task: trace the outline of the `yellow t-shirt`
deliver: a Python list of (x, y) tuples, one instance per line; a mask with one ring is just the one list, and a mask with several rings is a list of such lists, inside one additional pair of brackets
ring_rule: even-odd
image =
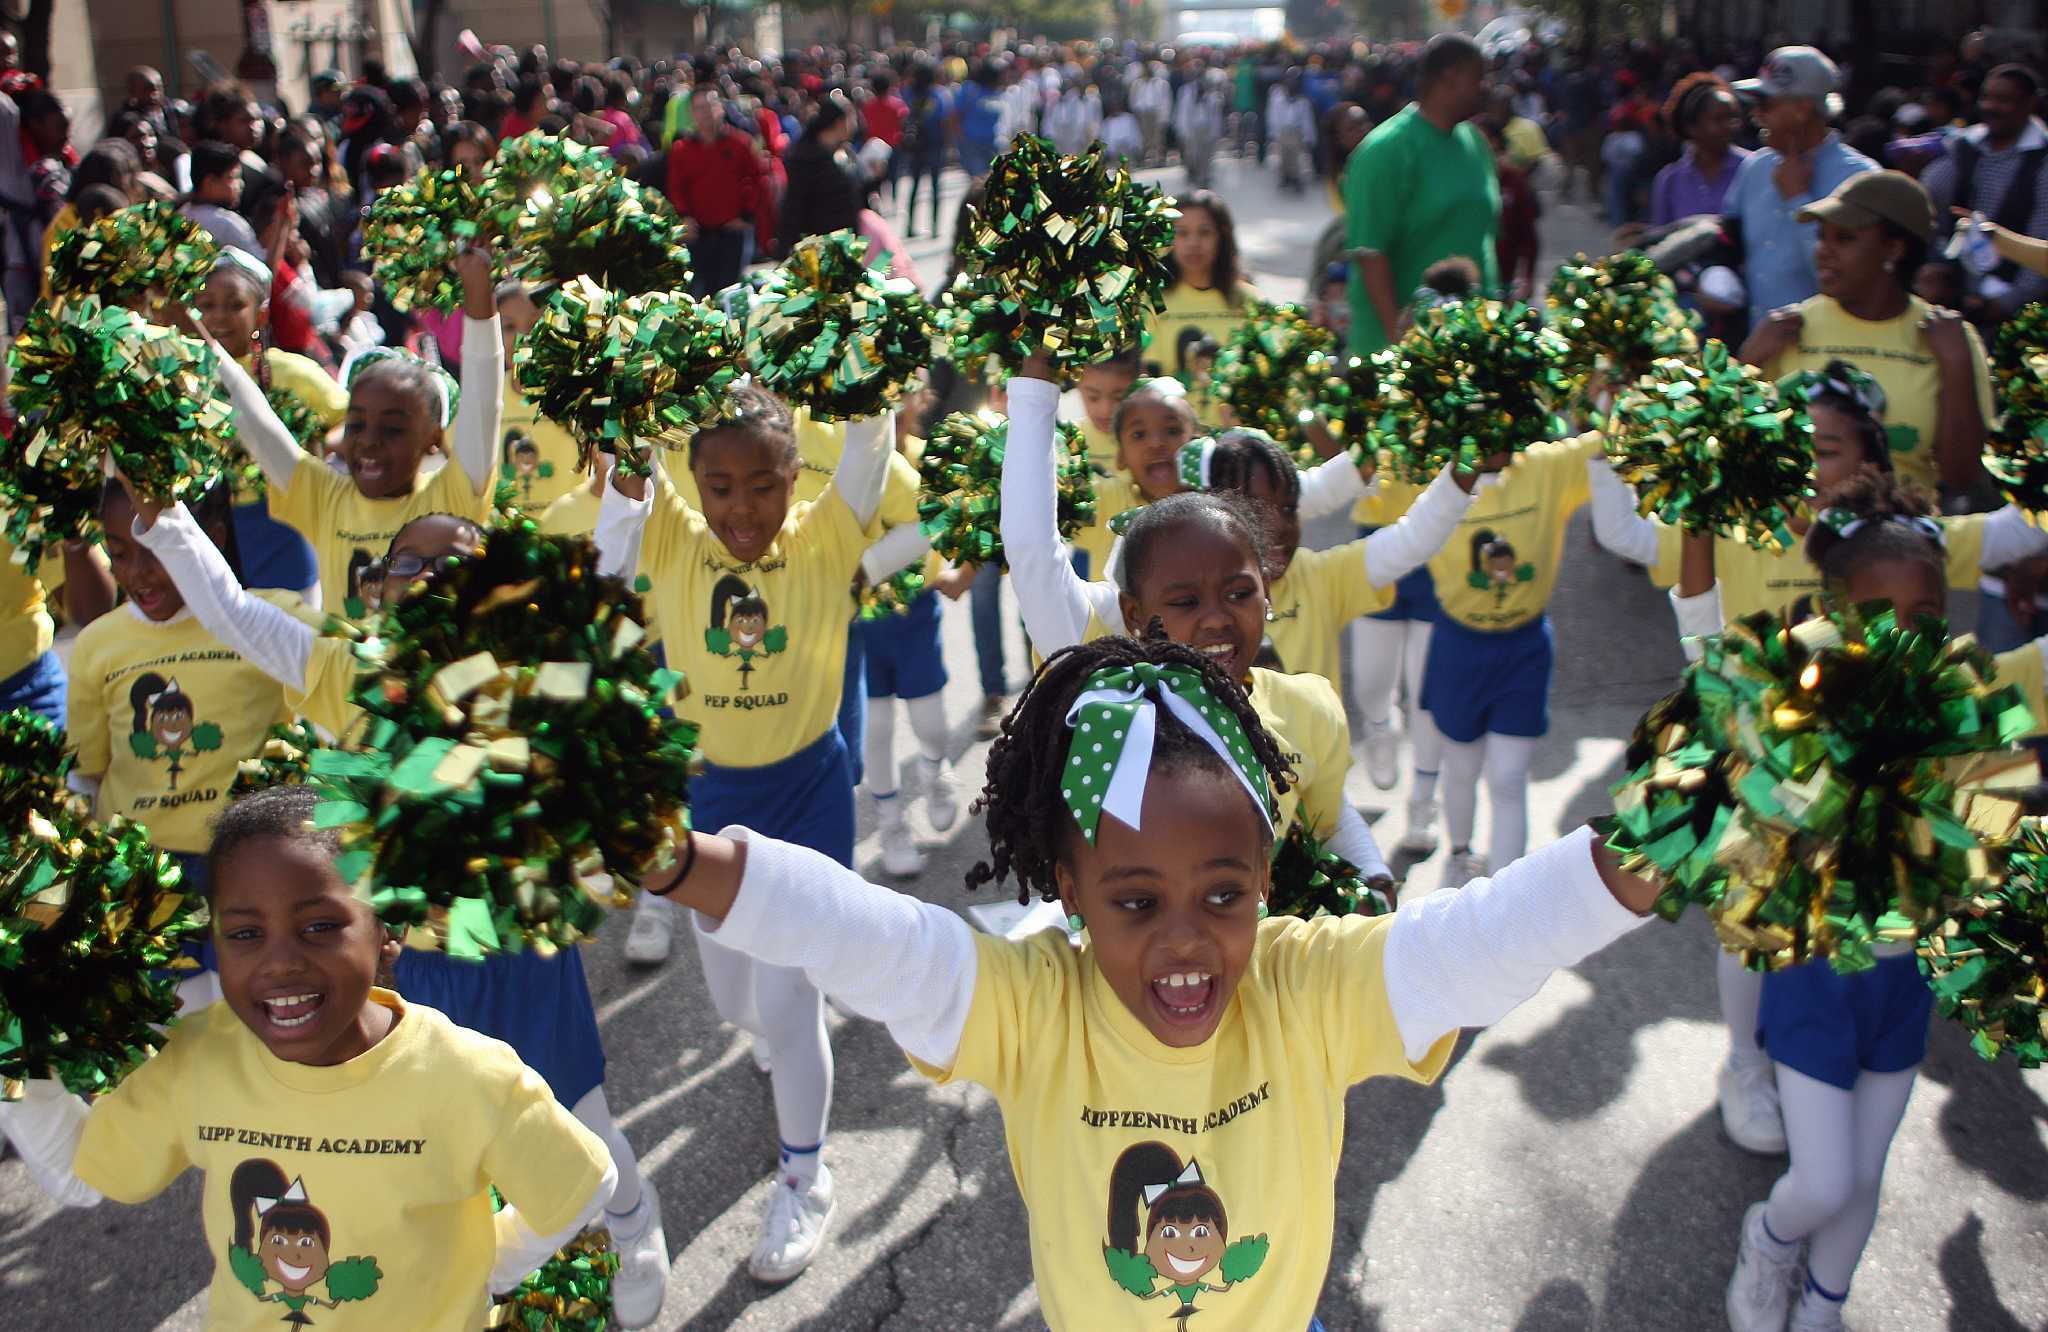
[[(224, 804), (239, 761), (258, 751), (269, 728), (290, 718), (282, 686), (220, 642), (189, 613), (164, 623), (150, 622), (130, 608), (118, 608), (83, 629), (73, 645), (69, 666), (69, 732), (81, 774), (100, 778), (96, 817), (124, 815), (149, 828), (154, 840), (167, 849), (189, 855), (205, 851), (210, 839), (210, 824)], [(290, 593), (257, 593), (288, 610), (301, 605)]]
[(1250, 701), (1297, 777), (1282, 802), (1281, 836), (1296, 821), (1324, 841), (1335, 833), (1339, 813), (1348, 799), (1345, 788), (1351, 761), (1347, 720), (1339, 697), (1330, 680), (1318, 674), (1291, 674), (1256, 667), (1251, 671)]
[(488, 519), (490, 496), (476, 494), (472, 480), (453, 457), (431, 474), (422, 472), (411, 495), (389, 499), (372, 499), (362, 494), (351, 479), (307, 454), (300, 458), (286, 489), (271, 488), (269, 499), (271, 515), (300, 532), (314, 548), (319, 564), (323, 605), (339, 612), (355, 594), (354, 580), (361, 567), (384, 556), (394, 535), (413, 519), (432, 513), (446, 513), (484, 523)]
[[(1192, 329), (1214, 339), (1220, 348), (1250, 313), (1250, 303), (1258, 298), (1257, 290), (1249, 283), (1239, 283), (1238, 302), (1234, 307), (1221, 289), (1197, 289), (1184, 283), (1176, 283), (1166, 291), (1164, 310), (1148, 314), (1146, 324), (1147, 342), (1141, 358), (1148, 365), (1157, 366), (1160, 373), (1178, 378), (1193, 393), (1196, 375), (1181, 362), (1181, 334)], [(1195, 403), (1199, 421), (1210, 421), (1204, 403)]]
[(2032, 641), (1996, 655), (1996, 671), (1992, 682), (1998, 687), (2017, 687), (2036, 719), (2036, 726), (2027, 734), (2029, 739), (2048, 734), (2048, 685), (2044, 685), (2044, 664), (2040, 648)]
[(1096, 477), (1094, 481), (1096, 508), (1093, 522), (1072, 537), (1071, 545), (1089, 556), (1088, 577), (1098, 581), (1107, 581), (1109, 556), (1118, 538), (1110, 522), (1120, 515), (1143, 506), (1147, 501), (1129, 475), (1113, 471), (1110, 475)]
[[(1717, 534), (1714, 545), (1715, 577), (1719, 584), (1724, 620), (1728, 623), (1759, 612), (1781, 612), (1803, 597), (1819, 593), (1823, 585), (1819, 570), (1805, 557), (1803, 539), (1780, 551), (1757, 550), (1741, 539)], [(1988, 515), (1976, 514), (1942, 518), (1950, 588), (1975, 589), (1981, 576), (1984, 527)], [(1684, 533), (1681, 529), (1655, 519), (1659, 544), (1657, 563), (1649, 572), (1656, 586), (1675, 586), (1680, 580)]]
[[(54, 623), (48, 609), (45, 583), (22, 562), (18, 562), (13, 545), (0, 537), (0, 608), (5, 608), (0, 623), (0, 680), (5, 680), (29, 666), (51, 648), (54, 640)], [(43, 566), (62, 572), (61, 558), (45, 561)]]
[(1438, 1078), (1455, 1045), (1455, 1032), (1440, 1040), (1418, 1064), (1408, 1061), (1387, 999), (1382, 970), (1388, 919), (1269, 920), (1261, 924), (1248, 967), (1215, 1034), (1199, 1048), (1171, 1048), (1158, 1042), (1101, 978), (1092, 953), (1051, 930), (1017, 942), (980, 934), (975, 994), (952, 1068), (913, 1064), (936, 1081), (968, 1080), (989, 1088), (1001, 1107), (1010, 1163), (1028, 1211), (1032, 1266), (1044, 1319), (1053, 1329), (1160, 1332), (1191, 1302), (1226, 1329), (1306, 1328), (1328, 1273), (1334, 1232), (1334, 1188), (1344, 1140), (1344, 1093), (1356, 1082), (1384, 1074), (1426, 1083)]
[(206, 1307), (208, 1328), (270, 1332), (309, 1304), (321, 1332), (468, 1332), (483, 1325), (498, 1230), (488, 1189), (495, 1186), (535, 1231), (546, 1234), (571, 1224), (604, 1176), (607, 1152), (507, 1045), (454, 1025), (439, 1012), (376, 989), (370, 998), (401, 1015), (382, 1042), (342, 1065), (312, 1066), (278, 1061), (223, 1003), (179, 1020), (163, 1050), (92, 1107), (73, 1164), (78, 1177), (113, 1200), (134, 1204), (154, 1198), (191, 1166), (203, 1172), (202, 1215), (214, 1269)]
[(1270, 618), (1266, 634), (1286, 671), (1317, 675), (1340, 688), (1341, 672), (1339, 637), (1351, 620), (1386, 609), (1393, 604), (1397, 588), (1375, 586), (1366, 572), (1362, 538), (1327, 549), (1298, 549), (1285, 575), (1268, 585)]
[(802, 750), (835, 723), (842, 688), (853, 577), (869, 538), (835, 488), (816, 501), (795, 503), (769, 549), (755, 562), (739, 564), (665, 477), (656, 477), (657, 491), (642, 540), (641, 571), (650, 579), (655, 616), (664, 627), (669, 667), (686, 672), (692, 691), (684, 706), (698, 726), (704, 756), (710, 763), (737, 767), (766, 766)]
[[(1428, 564), (1442, 611), (1465, 627), (1499, 633), (1526, 625), (1543, 614), (1556, 581), (1568, 519), (1590, 494), (1585, 460), (1603, 448), (1600, 434), (1591, 432), (1571, 440), (1535, 444), (1520, 454), (1495, 482), (1480, 489), (1452, 537)], [(1421, 487), (1388, 481), (1381, 512), (1404, 513)]]
[(592, 492), (588, 485), (581, 485), (558, 496), (546, 506), (536, 521), (541, 532), (549, 535), (590, 536), (594, 533), (601, 505), (601, 496)]
[[(306, 405), (327, 430), (331, 430), (345, 419), (348, 403), (348, 391), (317, 362), (305, 356), (275, 348), (267, 348), (265, 358), (273, 387), (289, 392)], [(246, 358), (243, 368), (251, 368)]]
[[(1863, 321), (1848, 314), (1833, 298), (1817, 295), (1798, 306), (1804, 319), (1797, 346), (1760, 367), (1772, 379), (1803, 370), (1822, 371), (1828, 362), (1841, 359), (1873, 376), (1888, 399), (1884, 420), (1898, 475), (1935, 493), (1939, 483), (1939, 470), (1934, 451), (1940, 423), (1940, 373), (1919, 324), (1930, 315), (1930, 307), (1918, 297), (1910, 297), (1907, 311), (1888, 321)], [(1985, 352), (1975, 329), (1965, 324), (1964, 333), (1969, 344), (1977, 396), (1987, 424), (1997, 421)]]
[(1102, 475), (1116, 474), (1119, 470), (1119, 448), (1117, 438), (1111, 431), (1097, 428), (1083, 412), (1074, 419), (1074, 423), (1081, 433), (1091, 465)]
[[(541, 413), (521, 394), (516, 378), (508, 367), (503, 388), (500, 449), (500, 480), (513, 485), (515, 501), (528, 512), (539, 512), (561, 496), (589, 480), (590, 473), (577, 469), (577, 443), (567, 431)], [(534, 454), (512, 457), (513, 435), (523, 434), (536, 446)]]

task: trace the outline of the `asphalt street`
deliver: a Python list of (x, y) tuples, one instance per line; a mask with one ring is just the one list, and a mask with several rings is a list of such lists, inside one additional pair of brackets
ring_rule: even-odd
[[(1708, 929), (1694, 918), (1676, 926), (1653, 923), (1565, 975), (1496, 1027), (1469, 1037), (1437, 1086), (1369, 1082), (1350, 1093), (1334, 1257), (1319, 1312), (1332, 1329), (1717, 1329), (1741, 1211), (1767, 1191), (1783, 1162), (1746, 1156), (1721, 1139), (1712, 1101), (1722, 1050)], [(805, 1276), (777, 1290), (756, 1285), (743, 1270), (776, 1152), (769, 1087), (748, 1058), (746, 1041), (714, 1018), (687, 940), (664, 968), (637, 971), (620, 960), (621, 922), (585, 949), (609, 1056), (609, 1098), (661, 1196), (674, 1264), (660, 1329), (1039, 1329), (1024, 1213), (1009, 1172), (997, 1108), (980, 1089), (926, 1086), (876, 1024), (834, 1016), (837, 1082), (827, 1154), (840, 1198), (831, 1242)], [(1928, 1061), (1891, 1155), (1880, 1218), (1847, 1308), (1851, 1327), (2019, 1332), (2048, 1324), (2048, 1074), (1980, 1061), (1953, 1027), (1937, 1023)], [(149, 1206), (60, 1213), (9, 1159), (0, 1169), (0, 1324), (11, 1328), (199, 1328), (211, 1260), (198, 1223), (198, 1180), (188, 1176)], [(1605, 811), (1625, 735), (1641, 711), (1673, 683), (1681, 664), (1667, 603), (1640, 575), (1592, 546), (1580, 516), (1552, 610), (1559, 652), (1551, 733), (1540, 748), (1530, 797), (1534, 845)], [(1269, 296), (1300, 300), (1309, 253), (1330, 212), (1324, 196), (1281, 196), (1272, 168), (1224, 160), (1217, 185), (1235, 210), (1246, 261)], [(905, 889), (960, 910), (982, 904), (960, 887), (986, 840), (972, 818), (937, 838), (914, 811), (930, 866)], [(947, 609), (945, 630), (962, 789), (979, 786), (986, 747), (969, 741), (977, 687), (965, 604)], [(1553, 204), (1542, 224), (1550, 261), (1600, 243), (1603, 231), (1581, 207)], [(1401, 832), (1404, 791), (1380, 792), (1354, 766), (1350, 793), (1388, 846)], [(861, 867), (883, 881), (871, 808), (862, 807)], [(945, 268), (938, 243), (920, 239), (914, 250), (928, 288)], [(1412, 869), (1417, 889), (1438, 883), (1442, 853)], [(1026, 669), (1012, 614), (1011, 683)], [(1346, 535), (1337, 523), (1310, 534), (1317, 545)]]

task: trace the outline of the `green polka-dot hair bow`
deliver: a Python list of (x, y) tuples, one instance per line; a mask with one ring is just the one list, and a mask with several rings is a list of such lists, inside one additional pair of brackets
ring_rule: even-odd
[(1129, 667), (1106, 668), (1093, 673), (1065, 717), (1072, 734), (1061, 782), (1063, 798), (1092, 846), (1102, 817), (1107, 812), (1134, 830), (1140, 828), (1141, 810), (1157, 732), (1159, 704), (1224, 759), (1272, 828), (1275, 813), (1266, 776), (1236, 715), (1210, 692), (1199, 671), (1180, 666), (1139, 663)]
[(1204, 436), (1190, 441), (1182, 446), (1178, 456), (1179, 477), (1183, 485), (1190, 490), (1207, 490), (1210, 485), (1211, 464), (1217, 445), (1216, 439), (1212, 436)]

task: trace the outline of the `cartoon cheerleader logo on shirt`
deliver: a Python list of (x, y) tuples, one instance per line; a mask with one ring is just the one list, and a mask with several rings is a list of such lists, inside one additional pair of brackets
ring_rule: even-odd
[(705, 633), (706, 648), (714, 655), (738, 659), (741, 691), (746, 691), (756, 659), (780, 654), (787, 648), (787, 632), (784, 626), (770, 625), (768, 605), (745, 581), (734, 575), (727, 575), (719, 579), (711, 594), (710, 626)]
[[(288, 1312), (280, 1321), (299, 1327), (314, 1322), (305, 1311), (310, 1307), (336, 1308), (344, 1302), (366, 1300), (376, 1294), (383, 1275), (374, 1257), (358, 1256), (337, 1260), (332, 1257), (330, 1226), (323, 1212), (310, 1202), (302, 1178), (287, 1179), (280, 1165), (268, 1159), (252, 1158), (237, 1165), (230, 1180), (230, 1201), (234, 1219), (234, 1234), (229, 1253), (231, 1273), (260, 1301), (283, 1304)], [(310, 1293), (315, 1286), (324, 1286), (325, 1299)]]
[(539, 448), (535, 441), (522, 430), (507, 431), (503, 441), (503, 460), (500, 474), (501, 480), (516, 487), (522, 502), (531, 502), (535, 480), (551, 478), (554, 473), (553, 464), (542, 461)]
[(1170, 1315), (1182, 1329), (1198, 1309), (1194, 1302), (1202, 1292), (1221, 1293), (1254, 1276), (1266, 1260), (1270, 1242), (1264, 1233), (1229, 1242), (1226, 1210), (1220, 1197), (1203, 1179), (1198, 1163), (1192, 1158), (1183, 1163), (1175, 1151), (1164, 1143), (1149, 1140), (1124, 1149), (1113, 1167), (1109, 1184), (1108, 1237), (1102, 1249), (1109, 1276), (1118, 1286), (1139, 1299), (1174, 1297), (1179, 1303)]
[(1478, 591), (1493, 590), (1497, 607), (1503, 603), (1513, 586), (1533, 581), (1536, 572), (1533, 563), (1518, 560), (1514, 546), (1488, 529), (1482, 529), (1471, 538), (1471, 571), (1467, 577), (1468, 585)]
[(145, 673), (133, 682), (129, 696), (134, 718), (129, 744), (135, 756), (146, 761), (162, 759), (168, 762), (168, 790), (175, 793), (186, 756), (218, 750), (222, 743), (222, 731), (215, 723), (196, 723), (193, 700), (181, 690), (175, 678), (167, 679), (154, 673)]

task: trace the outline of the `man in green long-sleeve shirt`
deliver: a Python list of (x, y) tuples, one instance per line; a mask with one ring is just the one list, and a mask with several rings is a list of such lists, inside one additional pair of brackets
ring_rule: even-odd
[(1483, 107), (1485, 62), (1477, 46), (1464, 35), (1443, 33), (1429, 40), (1420, 63), (1417, 100), (1373, 129), (1349, 158), (1344, 181), (1348, 249), (1353, 250), (1351, 351), (1364, 355), (1389, 343), (1402, 306), (1411, 298), (1428, 266), (1450, 256), (1467, 256), (1480, 268), (1482, 291), (1490, 295), (1498, 289), (1495, 244), (1501, 204), (1492, 153), (1484, 135), (1468, 120)]

